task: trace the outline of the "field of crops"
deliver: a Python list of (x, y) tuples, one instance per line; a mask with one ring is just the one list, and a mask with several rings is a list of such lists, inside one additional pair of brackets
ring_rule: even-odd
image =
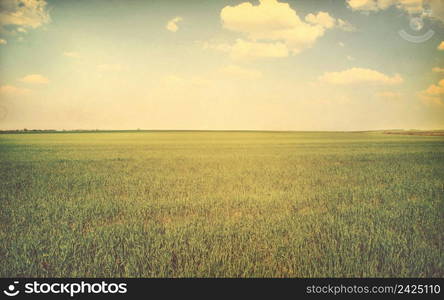
[(136, 132), (1, 134), (0, 140), (0, 276), (66, 277), (369, 277), (444, 277), (444, 137), (377, 133), (301, 132)]

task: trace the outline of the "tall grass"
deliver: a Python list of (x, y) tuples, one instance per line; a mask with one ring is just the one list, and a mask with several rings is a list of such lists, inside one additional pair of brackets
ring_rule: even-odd
[(444, 277), (443, 243), (444, 239), (444, 137), (388, 135), (377, 133), (218, 132), (117, 132), (113, 133), (85, 133), (0, 135), (0, 276), (71, 277), (353, 277)]

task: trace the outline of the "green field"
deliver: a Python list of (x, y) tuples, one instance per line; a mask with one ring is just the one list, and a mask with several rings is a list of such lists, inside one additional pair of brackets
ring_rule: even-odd
[(0, 134), (0, 277), (68, 277), (343, 277), (444, 277), (444, 136), (389, 135), (376, 132), (349, 133), (331, 132), (141, 132)]

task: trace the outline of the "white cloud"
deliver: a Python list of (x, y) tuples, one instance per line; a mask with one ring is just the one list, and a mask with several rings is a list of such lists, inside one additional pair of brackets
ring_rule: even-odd
[(22, 82), (33, 84), (45, 84), (49, 83), (49, 79), (39, 74), (30, 74), (20, 79), (21, 83)]
[(375, 12), (387, 9), (391, 7), (396, 7), (396, 8), (405, 12), (410, 15), (420, 15), (425, 17), (429, 17), (443, 21), (444, 21), (444, 1), (440, 0), (347, 0), (348, 7), (353, 10), (365, 12)]
[(343, 42), (339, 42), (338, 45), (341, 47), (345, 47), (345, 44)]
[(281, 48), (284, 46), (289, 50), (285, 51), (292, 54), (297, 54), (302, 51), (313, 46), (317, 39), (324, 35), (326, 30), (336, 27), (349, 30), (351, 25), (342, 20), (338, 21), (326, 12), (319, 12), (316, 14), (308, 14), (305, 18), (305, 22), (297, 15), (296, 11), (292, 9), (288, 3), (283, 3), (276, 0), (259, 0), (259, 5), (254, 5), (248, 2), (245, 2), (235, 6), (227, 6), (222, 9), (220, 15), (224, 28), (236, 32), (244, 34), (248, 40), (243, 45), (251, 46), (250, 50), (258, 49), (262, 52), (260, 53), (248, 52), (255, 57), (261, 57), (261, 53), (268, 54), (265, 56), (269, 57), (269, 48), (264, 52), (265, 43), (273, 44), (272, 48), (280, 47), (279, 56), (285, 56)]
[(311, 13), (309, 14), (305, 17), (305, 21), (311, 24), (315, 25), (319, 25), (325, 28), (333, 28), (336, 24), (336, 20), (332, 17), (326, 12), (319, 12), (319, 13), (315, 15)]
[(380, 72), (374, 70), (361, 68), (352, 68), (347, 70), (338, 72), (329, 72), (325, 73), (320, 77), (320, 81), (332, 84), (341, 85), (345, 85), (367, 83), (373, 83), (389, 85), (399, 84), (403, 82), (402, 78), (398, 73), (392, 77), (386, 75)]
[(5, 39), (0, 39), (0, 45), (4, 45), (8, 43), (7, 42)]
[(419, 96), (423, 103), (428, 104), (443, 106), (444, 106), (444, 79), (441, 79), (437, 85), (433, 84), (431, 85), (425, 90), (419, 93)]
[(334, 28), (338, 28), (342, 30), (351, 32), (357, 30), (350, 23), (341, 19), (336, 19), (331, 16), (326, 12), (325, 12), (320, 11), (317, 15), (309, 13), (311, 14), (306, 15), (305, 20), (307, 22), (313, 25), (319, 25), (327, 29)]
[(81, 58), (80, 54), (77, 52), (71, 52), (67, 51), (69, 52), (64, 52), (63, 55), (67, 57), (74, 58)]
[(346, 60), (353, 61), (355, 60), (355, 58), (349, 55), (346, 57), (348, 59)]
[(444, 51), (444, 41), (443, 41), (438, 45), (437, 49), (441, 51)]
[(0, 94), (6, 96), (17, 96), (28, 95), (31, 91), (28, 89), (24, 88), (20, 88), (10, 85), (2, 85), (4, 86), (0, 86)]
[(347, 3), (349, 7), (353, 10), (366, 11), (374, 11), (379, 10), (377, 1), (369, 0), (347, 0)]
[(444, 68), (436, 67), (435, 66), (432, 70), (433, 72), (438, 73), (444, 73)]
[(172, 32), (176, 32), (179, 28), (178, 26), (178, 22), (182, 21), (184, 19), (181, 17), (176, 17), (172, 19), (166, 24), (166, 29)]
[(220, 71), (224, 74), (230, 77), (242, 78), (249, 79), (257, 79), (262, 77), (262, 73), (260, 71), (256, 70), (243, 68), (239, 66), (235, 65), (228, 65), (230, 66), (223, 67)]
[(423, 10), (423, 0), (347, 0), (347, 4), (352, 10), (367, 11), (377, 11), (386, 9), (392, 6), (396, 6), (399, 9), (404, 10), (409, 13), (421, 13)]
[(357, 31), (356, 30), (356, 29), (353, 25), (348, 22), (341, 19), (339, 19), (337, 20), (337, 24), (336, 26), (340, 29), (344, 31), (351, 32)]
[(0, 25), (3, 27), (8, 25), (11, 26), (18, 26), (23, 33), (26, 27), (34, 29), (50, 22), (50, 17), (47, 8), (47, 4), (45, 0), (0, 0)]

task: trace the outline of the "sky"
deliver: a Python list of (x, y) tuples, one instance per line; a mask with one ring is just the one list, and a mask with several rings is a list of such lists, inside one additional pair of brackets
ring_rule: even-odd
[(151, 129), (244, 130), (357, 130), (402, 129), (444, 129), (444, 0), (262, 0), (258, 1), (232, 0), (175, 0), (0, 0), (0, 129)]

